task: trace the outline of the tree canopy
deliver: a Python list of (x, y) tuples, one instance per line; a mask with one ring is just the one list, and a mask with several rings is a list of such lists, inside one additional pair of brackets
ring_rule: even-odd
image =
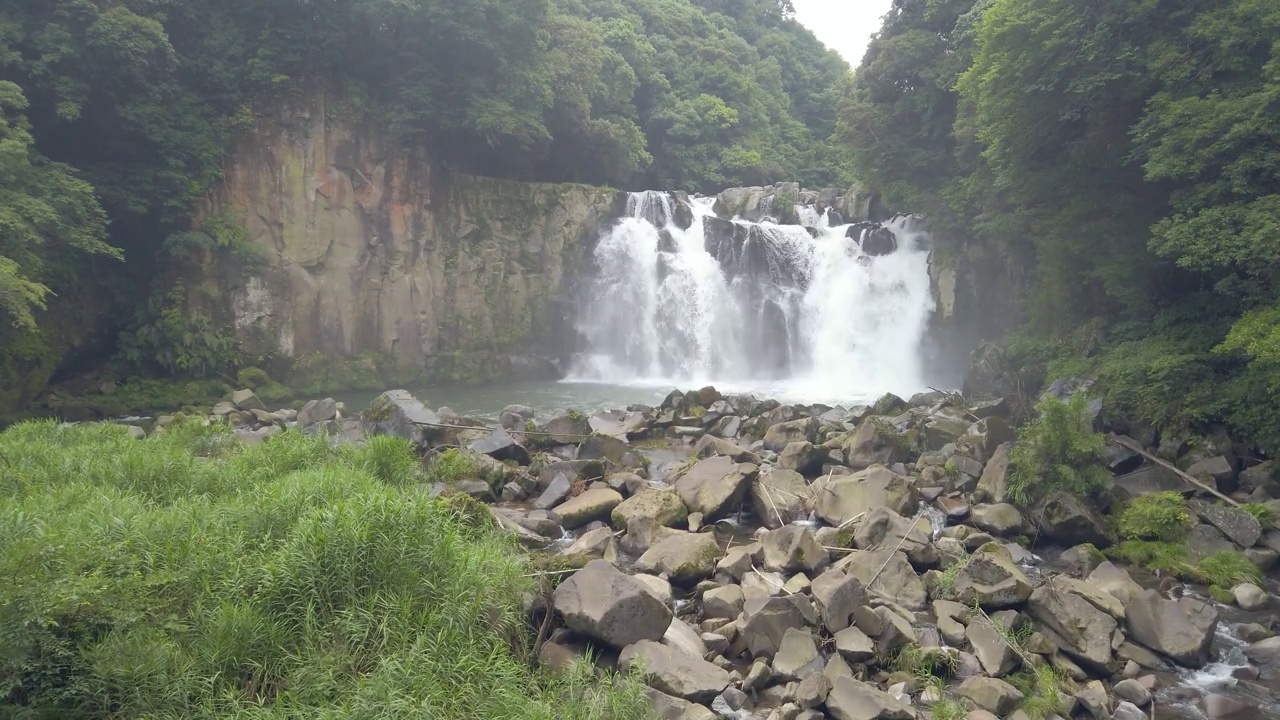
[(860, 66), (842, 109), (840, 135), (850, 147), (858, 173), (893, 203), (927, 212), (937, 221), (1033, 261), (1036, 274), (1021, 342), (1027, 357), (1050, 361), (1051, 371), (1095, 374), (1102, 380), (1117, 419), (1174, 430), (1195, 431), (1224, 420), (1242, 437), (1272, 449), (1280, 448), (1280, 424), (1262, 410), (1280, 394), (1280, 307), (1275, 302), (1280, 209), (1280, 7), (1261, 0), (1120, 0), (1082, 5), (1066, 0), (896, 0)]
[[(189, 233), (194, 209), (220, 175), (229, 140), (272, 109), (322, 90), (355, 111), (355, 118), (387, 127), (405, 147), (423, 148), (433, 160), (467, 172), (517, 179), (711, 191), (727, 186), (799, 179), (812, 187), (846, 183), (843, 147), (833, 141), (839, 97), (852, 77), (847, 64), (794, 21), (788, 0), (50, 0), (13, 0), (0, 7), (0, 194), (0, 341), (25, 332), (24, 352), (55, 364), (73, 324), (52, 330), (59, 305), (80, 314), (63, 299), (44, 311), (48, 299), (68, 296), (61, 282), (86, 255), (114, 259), (87, 278), (130, 333), (164, 326), (175, 308), (136, 296), (171, 258), (169, 237)], [(0, 371), (13, 373), (16, 343), (0, 346)], [(176, 331), (186, 336), (208, 331), (179, 322)]]

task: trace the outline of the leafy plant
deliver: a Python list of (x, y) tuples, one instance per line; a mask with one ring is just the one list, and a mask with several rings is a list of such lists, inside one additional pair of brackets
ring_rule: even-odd
[(1185, 537), (1191, 521), (1185, 498), (1181, 494), (1173, 492), (1163, 492), (1143, 495), (1135, 498), (1127, 504), (1121, 512), (1118, 519), (1118, 529), (1121, 535), (1128, 539), (1170, 542), (1178, 541)]
[(1105, 487), (1110, 477), (1104, 465), (1105, 441), (1102, 435), (1093, 431), (1087, 396), (1077, 392), (1067, 403), (1049, 396), (1036, 406), (1040, 416), (1022, 428), (1010, 454), (1008, 494), (1018, 505), (1029, 506), (1051, 493), (1061, 491), (1074, 495), (1086, 495)]

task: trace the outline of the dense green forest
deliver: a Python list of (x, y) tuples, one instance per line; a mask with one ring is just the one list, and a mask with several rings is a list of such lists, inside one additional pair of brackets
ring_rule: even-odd
[(1212, 423), (1224, 421), (1234, 437), (1273, 451), (1280, 448), (1280, 421), (1272, 410), (1280, 394), (1280, 303), (1276, 300), (1280, 266), (1280, 5), (1266, 0), (1119, 0), (1084, 3), (1054, 0), (897, 0), (868, 50), (841, 115), (841, 134), (854, 153), (856, 174), (884, 194), (890, 205), (928, 213), (939, 224), (1019, 258), (1035, 272), (1026, 307), (1027, 325), (1012, 345), (1011, 362), (1055, 374), (1097, 375), (1113, 420), (1143, 427), (1202, 433)]
[(199, 375), (235, 367), (235, 343), (182, 306), (181, 293), (150, 281), (157, 276), (170, 283), (186, 257), (206, 249), (236, 250), (235, 229), (211, 225), (192, 233), (191, 214), (221, 171), (228, 140), (283, 105), (301, 101), (318, 88), (339, 96), (354, 118), (383, 124), (405, 145), (462, 171), (522, 180), (575, 181), (629, 188), (710, 189), (795, 179), (814, 187), (845, 184), (849, 165), (833, 137), (839, 99), (852, 77), (848, 65), (794, 21), (789, 0), (72, 0), (13, 0), (0, 7), (0, 319), (0, 407), (31, 394), (77, 351), (114, 352), (122, 373)]

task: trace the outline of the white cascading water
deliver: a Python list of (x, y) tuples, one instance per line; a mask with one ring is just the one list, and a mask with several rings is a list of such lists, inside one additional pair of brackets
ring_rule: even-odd
[(896, 240), (897, 249), (878, 257), (864, 253), (860, 241), (868, 231), (849, 233), (849, 225), (833, 227), (811, 207), (796, 207), (802, 225), (724, 221), (713, 214), (711, 197), (692, 200), (692, 225), (680, 229), (671, 195), (649, 191), (630, 195), (628, 215), (604, 233), (594, 253), (598, 271), (578, 320), (587, 348), (578, 358), (571, 381), (690, 387), (709, 383), (727, 391), (753, 392), (792, 401), (867, 402), (888, 391), (907, 396), (922, 389), (920, 346), (933, 305), (928, 272), (929, 238), (906, 216), (883, 224)]

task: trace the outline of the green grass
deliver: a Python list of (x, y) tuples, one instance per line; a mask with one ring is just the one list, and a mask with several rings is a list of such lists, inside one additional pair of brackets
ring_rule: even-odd
[(944, 698), (943, 700), (935, 704), (930, 710), (932, 720), (966, 720), (970, 714), (968, 708), (959, 701), (953, 698)]
[(329, 448), (324, 439), (287, 432), (257, 447), (243, 447), (224, 429), (188, 424), (139, 442), (115, 426), (59, 427), (52, 422), (22, 423), (0, 435), (0, 574), (0, 717), (92, 719), (252, 718), (256, 720), (365, 718), (631, 720), (647, 716), (637, 685), (621, 678), (600, 679), (583, 667), (553, 679), (529, 668), (530, 635), (521, 600), (537, 588), (513, 539), (472, 518), (455, 499), (432, 500), (406, 444), (381, 438), (359, 449)]
[(1164, 492), (1139, 496), (1130, 501), (1121, 512), (1117, 520), (1117, 528), (1122, 536), (1129, 539), (1171, 542), (1183, 539), (1190, 528), (1191, 518), (1185, 498), (1181, 494), (1173, 492)]
[(1260, 583), (1262, 579), (1261, 571), (1241, 553), (1233, 551), (1218, 552), (1204, 558), (1197, 563), (1192, 561), (1186, 546), (1177, 543), (1139, 540), (1127, 540), (1105, 551), (1110, 557), (1158, 573), (1209, 586), (1217, 586), (1228, 589), (1245, 582)]
[(480, 479), (481, 473), (481, 467), (477, 458), (465, 451), (455, 448), (451, 448), (442, 453), (429, 463), (427, 473), (430, 481), (447, 483), (467, 480)]
[(1275, 519), (1270, 507), (1261, 503), (1246, 503), (1239, 508), (1254, 516), (1258, 521), (1264, 530), (1275, 528)]
[(1021, 709), (1032, 720), (1042, 720), (1057, 713), (1063, 696), (1068, 692), (1067, 681), (1058, 675), (1051, 666), (1043, 665), (1033, 670), (1027, 670), (1005, 678), (1008, 682), (1025, 695), (1027, 699)]

